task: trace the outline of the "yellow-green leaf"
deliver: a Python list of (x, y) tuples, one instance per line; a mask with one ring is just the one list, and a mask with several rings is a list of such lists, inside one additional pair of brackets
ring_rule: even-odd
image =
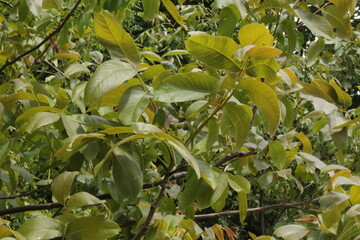
[(234, 40), (228, 37), (220, 36), (212, 36), (204, 34), (194, 35), (187, 39), (185, 43), (186, 49), (193, 57), (211, 67), (219, 69), (224, 69), (235, 72), (239, 71), (239, 67), (232, 55), (239, 47)]
[(352, 99), (350, 95), (344, 91), (337, 85), (333, 79), (331, 80), (330, 80), (329, 84), (333, 87), (336, 92), (338, 99), (338, 103), (346, 108), (347, 108), (352, 105)]
[(185, 25), (185, 23), (183, 19), (175, 5), (170, 1), (172, 0), (162, 0), (162, 2), (167, 10), (177, 23), (178, 23), (183, 26)]
[(281, 143), (278, 141), (274, 141), (269, 145), (269, 149), (272, 161), (273, 161), (275, 166), (281, 170), (286, 168), (287, 162), (285, 150)]
[(245, 192), (241, 191), (242, 192), (238, 192), (238, 196), (239, 212), (240, 222), (244, 222), (246, 218), (248, 206), (247, 195)]
[(294, 135), (296, 137), (300, 140), (303, 145), (303, 147), (302, 151), (307, 153), (312, 154), (312, 145), (309, 139), (303, 132), (299, 132)]
[(69, 172), (65, 171), (56, 177), (53, 181), (51, 185), (51, 191), (53, 195), (54, 198), (60, 203), (64, 205), (67, 198), (70, 193), (73, 182), (78, 172)]
[(250, 99), (253, 103), (257, 106), (264, 116), (268, 125), (269, 132), (272, 137), (277, 129), (280, 122), (280, 108), (278, 100), (276, 95), (274, 91), (266, 84), (259, 81), (248, 78), (250, 79), (241, 80), (239, 88), (246, 92), (247, 92)]
[(102, 45), (109, 50), (111, 56), (117, 58), (123, 59), (127, 59), (131, 62), (136, 66), (140, 64), (140, 56), (138, 52), (134, 41), (130, 35), (123, 29), (117, 20), (112, 14), (107, 11), (103, 11), (102, 13), (95, 13), (94, 22), (95, 32), (99, 40)]
[(45, 9), (51, 9), (53, 8), (57, 9), (61, 9), (62, 7), (63, 1), (61, 0), (43, 0), (42, 3), (42, 8)]
[(242, 46), (253, 45), (255, 45), (261, 47), (268, 46), (272, 46), (273, 44), (274, 38), (264, 24), (254, 23), (250, 23), (252, 24), (248, 24), (241, 28), (238, 34), (238, 37), (240, 42)]

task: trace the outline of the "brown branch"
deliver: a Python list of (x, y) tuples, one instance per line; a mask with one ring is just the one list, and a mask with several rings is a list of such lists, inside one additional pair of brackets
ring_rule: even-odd
[(51, 186), (47, 186), (37, 189), (27, 192), (22, 193), (17, 195), (10, 196), (0, 197), (0, 200), (14, 199), (23, 197), (28, 196), (41, 191), (48, 189)]
[(51, 68), (62, 75), (65, 79), (69, 80), (70, 78), (63, 73), (65, 72), (63, 72), (51, 63), (49, 61), (45, 60), (44, 61), (45, 65), (46, 64)]
[(13, 5), (8, 2), (1, 0), (0, 0), (0, 4), (1, 3), (11, 8), (13, 8)]
[(41, 42), (29, 50), (20, 55), (13, 60), (11, 61), (6, 61), (6, 62), (0, 69), (0, 75), (4, 70), (5, 68), (13, 64), (34, 51), (38, 49), (43, 45), (55, 35), (59, 32), (60, 32), (66, 23), (75, 12), (77, 7), (78, 7), (81, 2), (81, 0), (78, 0), (67, 16), (66, 16), (58, 27), (41, 41)]
[[(314, 203), (318, 202), (320, 198), (315, 198), (310, 200), (301, 202), (289, 203), (283, 203), (254, 208), (249, 208), (247, 211), (248, 213), (261, 212), (269, 210), (279, 209), (298, 208), (299, 206), (303, 206)], [(225, 217), (233, 215), (237, 215), (239, 214), (239, 210), (235, 210), (231, 211), (221, 212), (216, 213), (202, 214), (195, 215), (194, 218), (196, 220), (212, 218), (216, 218)]]

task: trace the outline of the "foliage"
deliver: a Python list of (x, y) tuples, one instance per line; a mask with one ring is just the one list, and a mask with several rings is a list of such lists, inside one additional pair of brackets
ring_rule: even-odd
[(357, 97), (359, 50), (358, 2), (334, 0), (285, 1), (281, 0), (221, 0), (209, 1), (131, 0), (71, 1), (53, 0), (0, 1), (0, 132), (0, 237), (6, 239), (241, 239), (357, 239), (360, 235), (360, 189), (358, 144), (360, 115)]

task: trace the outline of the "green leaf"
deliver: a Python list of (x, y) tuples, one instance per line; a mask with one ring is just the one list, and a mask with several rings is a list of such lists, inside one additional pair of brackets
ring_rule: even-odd
[[(224, 192), (225, 191), (226, 191), (226, 195), (228, 194), (227, 189), (228, 191), (228, 184), (229, 180), (228, 179), (228, 175), (225, 173), (220, 173), (219, 175), (217, 184), (213, 194), (210, 201), (212, 206), (221, 199)], [(220, 208), (219, 212), (221, 210)]]
[(20, 132), (27, 132), (31, 133), (35, 131), (37, 129), (44, 126), (49, 125), (56, 122), (60, 119), (60, 114), (56, 113), (44, 112), (40, 112), (38, 113), (37, 113), (29, 119), (28, 120), (25, 124), (22, 125), (19, 129)]
[(211, 204), (210, 201), (213, 194), (213, 189), (204, 181), (202, 181), (196, 193), (196, 201), (197, 205), (200, 210), (210, 207)]
[(278, 141), (274, 141), (269, 145), (269, 149), (272, 161), (273, 161), (275, 166), (279, 169), (281, 170), (286, 168), (287, 166), (287, 162), (285, 150), (281, 143)]
[(181, 25), (181, 26), (185, 26), (185, 23), (182, 17), (176, 7), (171, 1), (172, 0), (161, 0), (163, 4), (167, 10), (177, 23)]
[(333, 30), (331, 25), (327, 19), (319, 15), (308, 12), (306, 12), (300, 9), (295, 9), (296, 14), (297, 14), (306, 26), (315, 34), (317, 34), (322, 37), (329, 39), (334, 39), (335, 37)]
[(245, 192), (241, 191), (239, 193), (238, 191), (238, 196), (239, 212), (240, 222), (243, 223), (245, 221), (247, 213), (248, 206), (247, 195)]
[(154, 18), (158, 14), (160, 5), (160, 0), (142, 0), (143, 9), (144, 9), (143, 19), (146, 20), (150, 20)]
[(278, 81), (278, 79), (276, 73), (269, 65), (265, 64), (255, 64), (246, 69), (246, 73), (250, 76), (256, 77), (259, 78), (264, 78), (267, 84), (272, 85), (276, 84)]
[(167, 77), (164, 80), (154, 87), (155, 100), (163, 102), (181, 102), (198, 99), (210, 94), (213, 90), (217, 82), (216, 78), (206, 74), (198, 72), (190, 72), (188, 73), (183, 73)]
[(207, 182), (212, 189), (215, 189), (217, 184), (218, 178), (218, 173), (212, 169), (210, 165), (207, 163), (201, 160), (197, 160), (197, 164), (198, 164), (200, 170), (200, 174), (203, 179)]
[(340, 88), (332, 78), (329, 83), (332, 86), (336, 92), (338, 99), (338, 103), (346, 108), (347, 108), (352, 105), (352, 100), (351, 96)]
[(192, 171), (187, 174), (187, 182), (186, 182), (184, 191), (180, 194), (178, 201), (179, 201), (179, 208), (182, 210), (184, 210), (195, 201), (196, 195), (196, 194), (201, 183), (201, 180), (198, 180), (196, 174)]
[(128, 5), (129, 4), (131, 0), (106, 0), (103, 7), (104, 7), (105, 10), (112, 11), (121, 11), (125, 10)]
[(288, 225), (282, 226), (278, 228), (275, 230), (274, 235), (275, 235), (284, 239), (285, 240), (299, 240), (306, 236), (310, 231), (309, 229), (308, 229), (304, 226), (296, 224), (290, 224)]
[(147, 91), (141, 86), (138, 85), (128, 88), (122, 96), (120, 100), (118, 108), (119, 118), (121, 122), (125, 125), (129, 125), (133, 123), (133, 122), (137, 122), (142, 113), (144, 112), (148, 105), (150, 95), (149, 97), (148, 91)]
[(322, 14), (323, 12), (325, 18), (330, 22), (334, 29), (335, 27), (336, 29), (336, 36), (342, 39), (349, 40), (350, 40), (351, 37), (353, 33), (353, 29), (352, 29), (350, 17), (346, 14), (344, 15), (336, 5), (330, 5), (324, 8), (323, 7)]
[(61, 0), (43, 0), (42, 3), (42, 8), (45, 9), (53, 9), (53, 8), (57, 9), (61, 9), (62, 7), (63, 1)]
[[(57, 108), (44, 106), (40, 106), (38, 107), (34, 107), (29, 109), (23, 113), (16, 119), (15, 124), (16, 127), (19, 128), (24, 125), (29, 125), (29, 120), (33, 118), (37, 113), (47, 112), (56, 113), (61, 113), (62, 111), (62, 110)], [(41, 119), (35, 118), (38, 119), (41, 123)], [(46, 122), (46, 119), (43, 120)]]
[(89, 69), (83, 64), (78, 63), (74, 63), (70, 65), (65, 69), (64, 74), (69, 77), (78, 73), (85, 72), (89, 72)]
[(62, 229), (61, 222), (55, 219), (48, 217), (40, 215), (39, 216), (26, 220), (22, 226), (18, 229), (18, 232), (22, 234), (28, 240), (49, 239), (57, 238), (62, 236), (61, 229)]
[(96, 197), (86, 192), (78, 192), (71, 196), (66, 202), (66, 209), (69, 210), (73, 210), (89, 205), (97, 204), (102, 203), (102, 201)]
[(344, 193), (332, 192), (327, 192), (320, 197), (319, 204), (320, 202), (321, 207), (324, 212), (333, 210), (335, 208), (342, 203), (350, 198), (350, 196)]
[(244, 143), (245, 139), (250, 131), (253, 115), (252, 111), (250, 107), (246, 105), (238, 105), (232, 102), (230, 102), (225, 105), (223, 113), (220, 124), (221, 124), (221, 130), (222, 134), (228, 134), (236, 139), (236, 150), (240, 150), (240, 148)]
[(115, 148), (113, 151), (115, 158), (113, 161), (113, 169), (112, 171), (114, 180), (117, 188), (121, 195), (126, 198), (135, 198), (142, 189), (143, 181), (143, 174), (140, 166), (136, 160), (131, 156), (118, 148)]
[(329, 83), (322, 79), (313, 79), (312, 82), (314, 84), (322, 91), (330, 97), (333, 101), (334, 102), (338, 102), (338, 98), (337, 94), (335, 90)]
[(233, 58), (232, 55), (239, 47), (234, 40), (228, 37), (220, 36), (212, 36), (204, 34), (194, 35), (187, 39), (185, 43), (186, 49), (193, 57), (211, 67), (219, 69), (223, 69), (228, 70), (234, 72), (239, 71), (240, 68)]
[(140, 61), (140, 56), (138, 52), (134, 41), (131, 37), (121, 26), (113, 15), (106, 11), (101, 12), (103, 13), (95, 13), (94, 20), (95, 33), (99, 40), (102, 45), (109, 50), (111, 56), (115, 58), (126, 59), (130, 61), (135, 66), (139, 65)]
[(237, 192), (241, 192), (248, 193), (250, 192), (251, 188), (250, 182), (244, 177), (240, 175), (235, 175), (228, 173), (227, 172), (229, 179), (229, 184), (231, 188)]
[(266, 84), (256, 80), (250, 79), (247, 79), (240, 81), (240, 89), (241, 89), (248, 93), (249, 97), (253, 103), (257, 106), (264, 116), (268, 125), (270, 135), (273, 136), (277, 129), (280, 122), (280, 108), (278, 100), (274, 91)]
[(316, 61), (317, 60), (317, 56), (322, 52), (325, 47), (325, 42), (322, 37), (319, 37), (317, 41), (312, 43), (308, 49), (307, 62), (306, 66), (309, 67), (313, 65)]
[(221, 10), (219, 23), (218, 30), (219, 35), (231, 37), (233, 33), (237, 23), (239, 20), (241, 16), (239, 11), (236, 5), (235, 4), (231, 4)]
[(65, 171), (59, 175), (52, 181), (51, 186), (51, 191), (53, 196), (57, 201), (63, 205), (65, 205), (65, 202), (67, 198), (70, 193), (73, 182), (78, 172), (71, 172)]
[(120, 232), (120, 228), (117, 223), (99, 216), (95, 217), (86, 217), (78, 218), (70, 222), (67, 227), (65, 236), (67, 240), (77, 240), (81, 239), (94, 240), (105, 240), (115, 236)]
[(246, 51), (245, 56), (250, 59), (253, 60), (264, 60), (272, 58), (277, 56), (281, 54), (282, 52), (282, 51), (276, 48), (272, 47), (260, 47), (253, 45), (250, 49)]
[(239, 32), (238, 35), (239, 40), (242, 46), (255, 45), (261, 47), (268, 46), (272, 46), (273, 44), (274, 38), (264, 24), (256, 23), (251, 23), (242, 27)]
[(123, 83), (127, 80), (133, 77), (137, 72), (136, 68), (131, 64), (117, 60), (109, 60), (100, 65), (95, 72), (88, 82), (85, 88), (84, 99), (85, 103), (89, 105), (94, 108), (98, 108), (101, 100), (106, 94)]

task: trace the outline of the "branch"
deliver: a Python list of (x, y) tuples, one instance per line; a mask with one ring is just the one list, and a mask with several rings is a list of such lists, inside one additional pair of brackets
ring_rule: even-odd
[[(281, 209), (296, 208), (300, 206), (304, 206), (310, 204), (318, 202), (320, 198), (315, 198), (310, 200), (301, 202), (289, 203), (283, 203), (254, 208), (249, 208), (247, 211), (248, 213), (259, 212), (276, 209)], [(206, 219), (211, 218), (217, 218), (229, 216), (233, 215), (237, 215), (239, 214), (239, 210), (234, 210), (232, 211), (221, 212), (215, 213), (203, 214), (199, 214), (194, 216), (194, 220)]]
[(38, 44), (29, 50), (20, 55), (13, 60), (11, 61), (7, 61), (0, 69), (0, 75), (4, 70), (5, 68), (13, 64), (18, 61), (25, 56), (26, 56), (34, 51), (38, 49), (43, 45), (55, 35), (59, 32), (61, 31), (61, 30), (69, 19), (75, 12), (76, 8), (78, 7), (81, 2), (81, 0), (78, 0), (67, 16), (64, 19), (58, 27), (46, 37)]
[(1, 0), (0, 0), (0, 4), (1, 3), (11, 8), (13, 8), (13, 5), (8, 2)]
[(70, 80), (70, 78), (65, 75), (64, 72), (63, 72), (51, 63), (49, 61), (45, 60), (44, 61), (45, 65), (46, 64), (51, 68), (62, 75), (65, 79)]
[(37, 192), (39, 192), (45, 190), (51, 186), (49, 185), (38, 189), (37, 189), (27, 192), (22, 193), (17, 195), (10, 196), (0, 197), (0, 200), (14, 199), (23, 197), (31, 195)]

